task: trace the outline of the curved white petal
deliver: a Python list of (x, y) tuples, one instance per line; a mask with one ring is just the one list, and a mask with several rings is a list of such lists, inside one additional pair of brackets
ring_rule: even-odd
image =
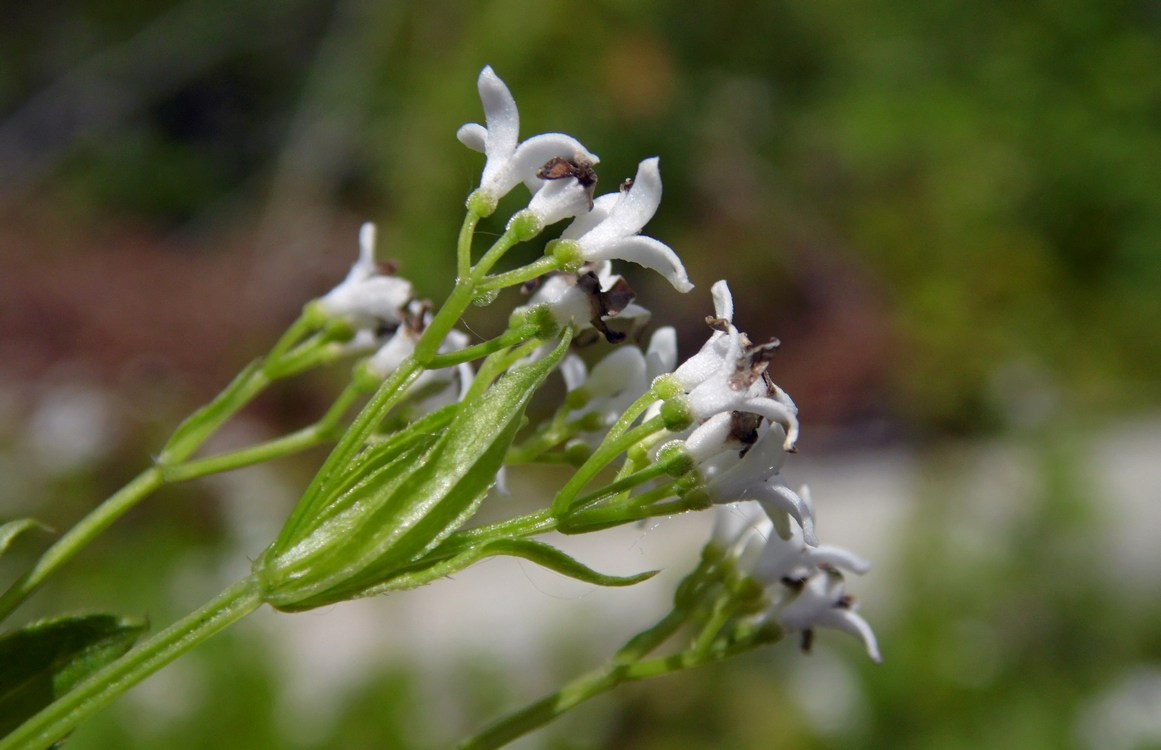
[(470, 149), (482, 153), (486, 153), (486, 146), (488, 135), (487, 129), (478, 123), (469, 123), (464, 125), (458, 130), (456, 135), (458, 140)]
[(505, 158), (515, 150), (518, 139), (519, 123), (519, 115), (515, 101), (508, 88), (489, 66), (485, 66), (478, 77), (478, 89), (485, 113), (487, 128), (486, 153), (490, 161), (494, 156)]
[(653, 157), (640, 163), (631, 188), (618, 194), (619, 199), (612, 208), (606, 220), (591, 230), (582, 240), (582, 244), (600, 244), (637, 234), (654, 215), (660, 203), (662, 190), (657, 158)]
[(666, 326), (656, 330), (651, 337), (646, 353), (647, 365), (647, 376), (650, 381), (659, 376), (673, 371), (676, 364), (677, 350), (676, 330), (671, 326)]
[(646, 364), (644, 355), (637, 347), (629, 346), (614, 350), (595, 365), (589, 374), (585, 389), (595, 395), (612, 395), (645, 382)]
[[(536, 173), (549, 161), (558, 157), (571, 160), (580, 156), (595, 164), (599, 163), (599, 157), (587, 150), (576, 138), (560, 133), (546, 133), (530, 137), (515, 147), (509, 163), (511, 185), (507, 185), (508, 190), (519, 182), (524, 182), (533, 193), (547, 182), (536, 177)], [(572, 180), (546, 181), (549, 182), (572, 182)]]
[(579, 241), (585, 260), (622, 259), (636, 263), (659, 273), (665, 277), (677, 291), (685, 293), (693, 289), (693, 284), (689, 281), (687, 273), (679, 258), (673, 250), (663, 243), (653, 238), (637, 235), (625, 237), (606, 243), (594, 246), (586, 244), (587, 238), (593, 234), (591, 232)]
[(732, 322), (734, 311), (732, 296), (728, 284), (725, 280), (719, 280), (712, 285), (711, 290), (716, 317)]

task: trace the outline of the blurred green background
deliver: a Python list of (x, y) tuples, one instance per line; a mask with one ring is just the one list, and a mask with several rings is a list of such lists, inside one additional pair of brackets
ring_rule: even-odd
[[(646, 156), (660, 155), (667, 197), (648, 231), (680, 252), (698, 289), (682, 299), (660, 280), (629, 272), (642, 303), (679, 327), (686, 356), (704, 340), (710, 283), (729, 277), (743, 330), (783, 340), (775, 377), (800, 405), (805, 437), (788, 477), (816, 488), (822, 538), (868, 553), (879, 567), (852, 585), (882, 641), (886, 664), (870, 665), (846, 639), (827, 633), (809, 658), (786, 644), (758, 657), (623, 690), (529, 740), (527, 748), (1161, 747), (1161, 555), (1154, 540), (1161, 490), (1161, 2), (1089, 0), (1054, 2), (559, 2), (108, 1), (6, 6), (0, 46), (0, 517), (31, 513), (64, 527), (138, 470), (172, 425), (266, 346), (306, 300), (336, 283), (353, 257), (359, 222), (380, 223), (380, 252), (436, 301), (450, 288), (461, 204), (483, 162), (453, 139), (457, 126), (481, 118), (474, 77), (488, 63), (508, 82), (521, 109), (523, 136), (555, 129), (574, 135), (601, 156), (599, 190), (610, 190)], [(441, 747), (485, 720), (594, 665), (663, 607), (627, 623), (621, 610), (585, 615), (589, 595), (546, 595), (516, 566), (501, 591), (530, 588), (538, 612), (571, 607), (573, 626), (508, 606), (494, 639), (541, 624), (523, 662), (509, 649), (454, 648), (458, 631), (408, 631), (430, 645), (411, 647), (386, 625), (409, 615), (405, 596), (356, 616), (271, 617), (219, 639), (76, 734), (75, 747)], [(26, 617), (73, 608), (109, 608), (166, 622), (197, 604), (257, 552), (320, 457), (168, 492), (126, 518), (34, 602)], [(325, 406), (342, 373), (282, 389), (265, 400), (223, 445), (300, 426)], [(451, 582), (417, 613), (471, 624), (482, 606)], [(381, 636), (387, 656), (338, 658), (325, 656), (338, 640), (374, 647)], [(24, 539), (2, 572), (14, 577), (40, 544)], [(476, 312), (468, 325), (485, 334), (503, 320), (502, 309)], [(696, 542), (673, 565), (692, 564)], [(499, 231), (503, 210), (482, 231)]]

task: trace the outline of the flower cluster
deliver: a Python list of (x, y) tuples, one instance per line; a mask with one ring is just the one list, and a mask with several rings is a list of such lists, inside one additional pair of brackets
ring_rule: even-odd
[[(808, 640), (815, 626), (839, 628), (861, 637), (873, 659), (879, 656), (872, 631), (853, 609), (839, 570), (864, 573), (868, 563), (842, 550), (818, 544), (809, 492), (792, 490), (781, 474), (788, 453), (795, 452), (799, 434), (798, 409), (769, 372), (779, 341), (756, 342), (735, 326), (733, 297), (725, 280), (711, 286), (714, 314), (705, 319), (712, 333), (698, 352), (677, 366), (676, 335), (671, 327), (658, 328), (644, 349), (629, 341), (589, 368), (575, 352), (558, 361), (568, 393), (554, 418), (533, 427), (534, 436), (508, 448), (504, 465), (546, 461), (584, 466), (552, 504), (563, 525), (599, 527), (654, 513), (656, 508), (717, 506), (718, 520), (710, 545), (738, 576), (757, 583), (764, 592), (763, 617), (788, 632), (802, 632)], [(487, 156), (480, 183), (467, 202), (469, 216), (486, 216), (520, 182), (532, 193), (527, 207), (513, 214), (506, 227), (514, 242), (532, 240), (549, 224), (572, 219), (532, 273), (508, 272), (491, 289), (519, 284), (531, 298), (512, 315), (512, 328), (538, 314), (556, 331), (596, 331), (611, 344), (637, 338), (650, 317), (625, 279), (614, 271), (613, 261), (629, 261), (658, 272), (680, 293), (693, 289), (678, 255), (662, 241), (639, 234), (660, 206), (662, 187), (657, 158), (645, 159), (617, 191), (594, 197), (597, 157), (571, 136), (551, 132), (519, 141), (519, 113), (510, 91), (489, 67), (477, 79), (487, 125), (471, 123), (459, 128), (459, 140)], [(416, 302), (410, 283), (378, 269), (373, 260), (373, 227), (366, 225), (361, 236), (360, 255), (348, 278), (319, 302), (329, 314), (343, 317), (358, 329), (358, 342), (374, 341), (376, 349), (364, 369), (381, 379), (407, 366), (432, 318), (430, 304)], [(463, 397), (476, 376), (468, 360), (440, 369), (421, 369), (408, 388), (423, 415)], [(620, 456), (625, 455), (615, 492), (577, 495), (587, 482)], [(439, 354), (465, 351), (469, 338), (449, 326), (441, 331)], [(552, 338), (540, 338), (534, 354), (515, 361), (532, 364), (558, 347)]]
[[(869, 656), (877, 663), (881, 658), (876, 639), (869, 625), (855, 610), (855, 599), (845, 592), (842, 569), (861, 575), (871, 568), (868, 562), (846, 550), (830, 546), (812, 546), (805, 541), (801, 525), (791, 523), (787, 533), (778, 533), (761, 504), (751, 501), (741, 501), (717, 507), (715, 522), (709, 547), (726, 565), (734, 578), (755, 583), (762, 591), (760, 623), (773, 623), (785, 631), (802, 633), (803, 650), (808, 650), (812, 641), (814, 628), (821, 627), (837, 629), (852, 634), (863, 642)], [(801, 487), (801, 494), (810, 506), (808, 487)]]

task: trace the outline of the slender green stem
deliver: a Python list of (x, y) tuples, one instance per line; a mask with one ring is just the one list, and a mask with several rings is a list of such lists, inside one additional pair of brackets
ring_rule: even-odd
[(645, 661), (633, 660), (633, 653), (648, 647), (650, 651), (662, 642), (681, 625), (682, 615), (672, 612), (674, 620), (668, 617), (656, 626), (658, 632), (654, 635), (647, 631), (645, 640), (637, 647), (632, 640), (626, 646), (629, 651), (620, 656), (623, 660), (589, 673), (570, 682), (558, 691), (528, 706), (497, 721), (482, 732), (459, 745), (459, 750), (494, 750), (548, 723), (582, 703), (627, 682), (644, 680), (674, 673), (731, 657), (756, 647), (759, 642), (747, 642), (716, 651), (702, 653), (687, 651), (672, 656)]
[(428, 369), (437, 369), (449, 367), (479, 359), (515, 345), (522, 343), (536, 336), (540, 331), (538, 326), (526, 325), (507, 330), (498, 337), (458, 351), (436, 355), (430, 358), (427, 365)]
[(562, 515), (570, 509), (577, 495), (599, 472), (619, 455), (645, 437), (664, 429), (664, 418), (658, 416), (617, 436), (609, 435), (594, 454), (575, 473), (555, 497), (551, 507), (553, 514), (557, 516)]
[(151, 467), (140, 474), (85, 517), (43, 553), (33, 568), (12, 584), (0, 598), (0, 620), (5, 617), (42, 585), (46, 578), (69, 561), (87, 544), (138, 502), (164, 484), (162, 470), (158, 467)]
[(459, 234), (457, 245), (457, 278), (465, 278), (469, 275), (471, 267), (471, 246), (476, 227), (481, 217), (469, 208)]
[(120, 658), (99, 670), (0, 740), (0, 750), (30, 750), (44, 748), (63, 738), (82, 721), (98, 711), (124, 692), (195, 646), (257, 609), (263, 603), (256, 582), (248, 578), (228, 588), (204, 606), (134, 648)]
[(558, 259), (551, 255), (546, 255), (528, 265), (506, 272), (489, 276), (483, 279), (478, 288), (481, 291), (499, 290), (520, 284), (561, 269), (561, 265)]

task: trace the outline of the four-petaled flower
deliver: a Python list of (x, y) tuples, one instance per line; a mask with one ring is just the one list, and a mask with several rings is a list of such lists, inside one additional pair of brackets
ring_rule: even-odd
[[(457, 133), (457, 138), (465, 145), (487, 156), (478, 192), (487, 209), (480, 213), (486, 215), (494, 211), (496, 204), (519, 183), (524, 182), (534, 194), (550, 184), (536, 175), (546, 163), (556, 158), (571, 159), (581, 158), (593, 165), (600, 160), (573, 137), (558, 133), (539, 134), (519, 143), (519, 114), (514, 98), (502, 80), (487, 65), (478, 76), (478, 88), (485, 114), (486, 126), (475, 123), (464, 124)], [(559, 182), (576, 184), (576, 180), (562, 180)], [(564, 189), (563, 185), (553, 189), (555, 193)]]

